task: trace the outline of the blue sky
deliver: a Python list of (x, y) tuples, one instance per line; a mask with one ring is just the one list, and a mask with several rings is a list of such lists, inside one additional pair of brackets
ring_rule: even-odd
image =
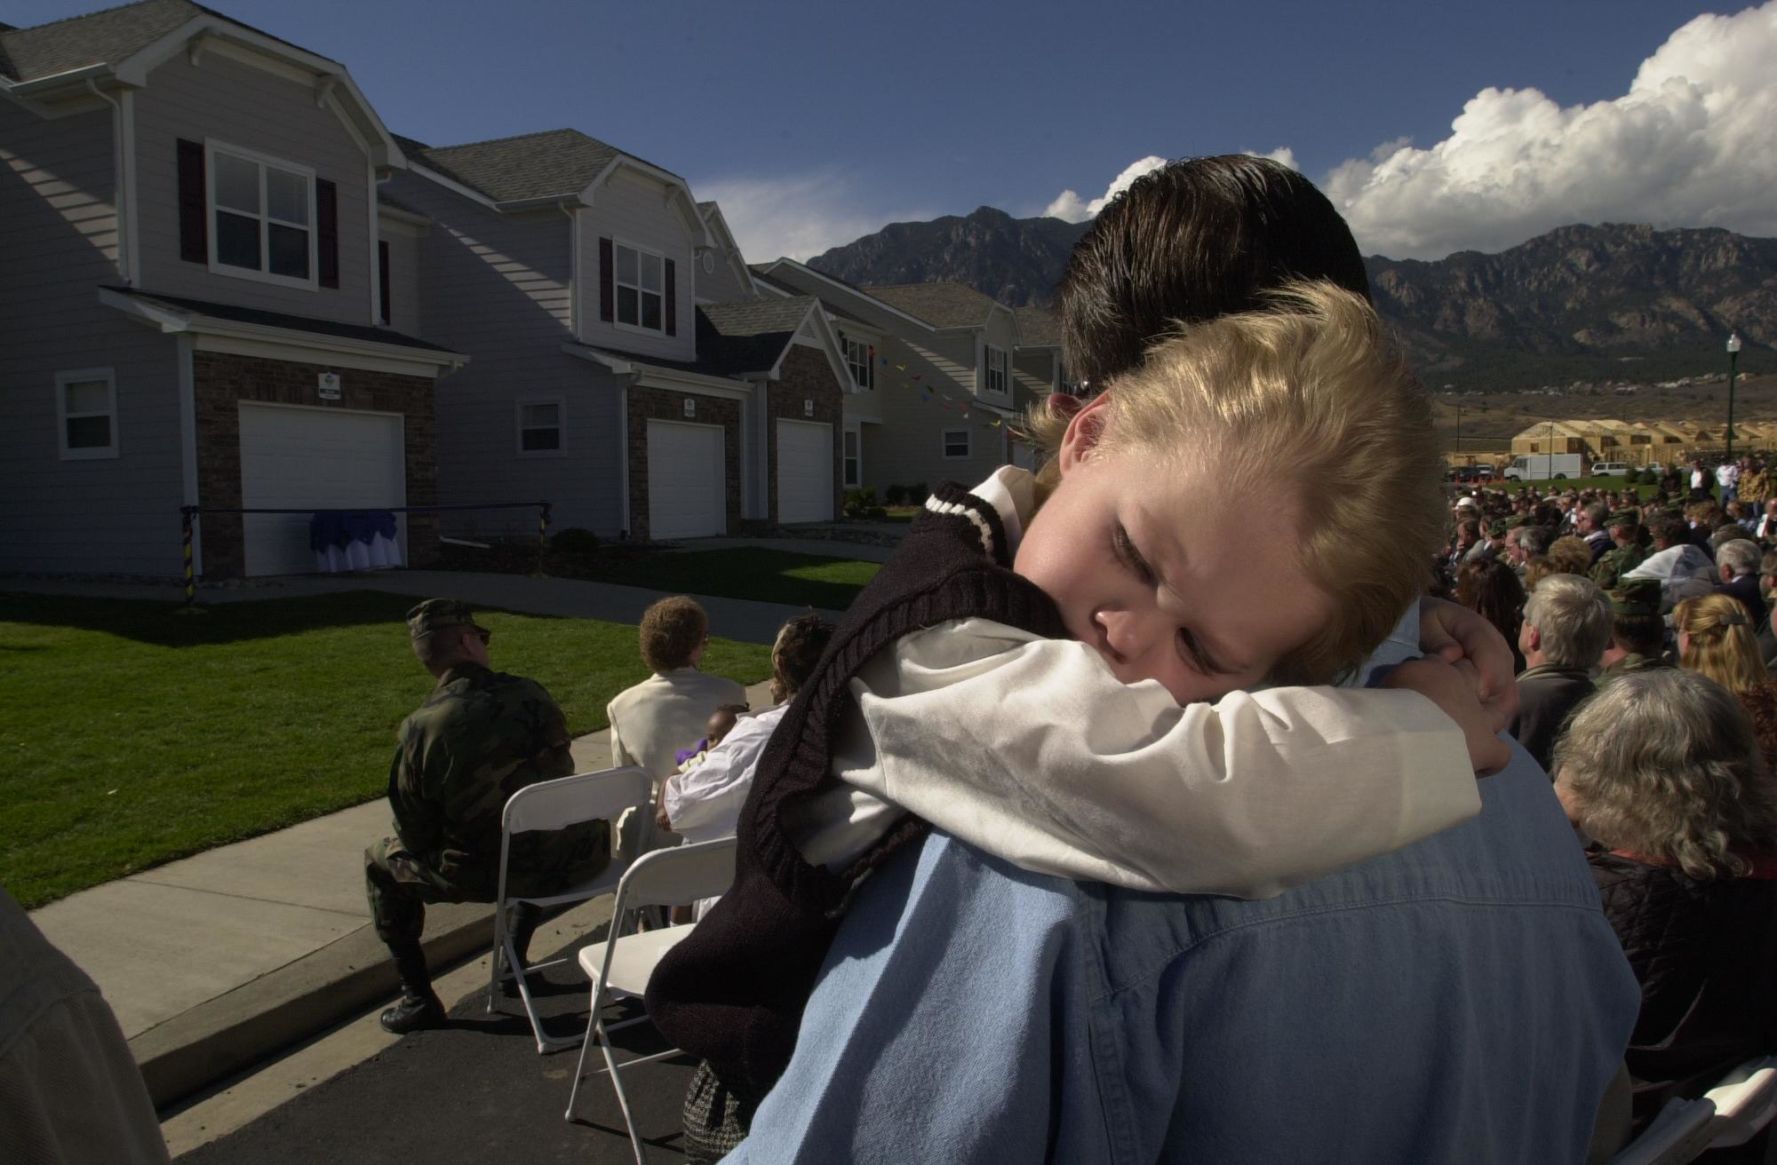
[[(1244, 150), (1282, 155), (1336, 195), (1367, 249), (1430, 258), (1464, 246), (1494, 251), (1566, 221), (1646, 221), (1777, 234), (1777, 151), (1765, 126), (1777, 123), (1777, 1), (1748, 10), (1668, 0), (1328, 4), (1321, 0), (1226, 3), (845, 3), (514, 0), (218, 0), (218, 10), (345, 63), (392, 129), (441, 145), (571, 125), (688, 177), (699, 197), (718, 197), (751, 258), (810, 253), (892, 222), (995, 205), (1019, 216), (1054, 210), (1081, 218), (1125, 169), (1145, 158)], [(70, 0), (9, 0), (4, 19), (25, 26), (102, 7)]]

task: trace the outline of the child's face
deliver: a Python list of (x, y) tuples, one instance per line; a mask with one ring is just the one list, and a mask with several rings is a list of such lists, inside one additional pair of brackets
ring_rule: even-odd
[(706, 740), (712, 747), (724, 738), (737, 722), (735, 713), (719, 708), (710, 717), (706, 725)]
[[(1285, 653), (1301, 644), (1334, 613), (1332, 599), (1312, 584), (1295, 556), (1296, 502), (1282, 490), (1235, 497), (1219, 483), (1212, 456), (1181, 466), (1138, 448), (1092, 454), (1106, 399), (1101, 397), (1076, 415), (1059, 454), (1060, 483), (1032, 520), (1018, 549), (1014, 569), (1055, 599), (1071, 636), (1095, 646), (1120, 681), (1158, 680), (1182, 705), (1258, 684)], [(1253, 537), (1255, 515), (1269, 536)]]

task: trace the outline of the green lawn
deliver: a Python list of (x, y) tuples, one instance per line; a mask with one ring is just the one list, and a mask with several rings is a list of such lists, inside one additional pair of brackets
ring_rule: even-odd
[(881, 567), (878, 563), (749, 547), (718, 550), (682, 552), (663, 551), (623, 557), (595, 553), (570, 565), (551, 563), (551, 573), (570, 573), (575, 577), (662, 590), (810, 606), (831, 610), (844, 610)]
[[(221, 604), (184, 616), (172, 604), (8, 595), (0, 612), (0, 751), (0, 882), (27, 907), (173, 859), (282, 827), (383, 795), (396, 727), (432, 685), (408, 651), (403, 615), (414, 598), (360, 591), (338, 596)], [(606, 727), (604, 709), (611, 695), (645, 677), (633, 626), (490, 611), (493, 665), (535, 677), (562, 703), (575, 735)], [(713, 639), (702, 666), (747, 684), (769, 675), (769, 648)]]
[(1618, 476), (1606, 477), (1587, 477), (1523, 482), (1498, 479), (1486, 484), (1486, 488), (1503, 488), (1515, 493), (1522, 486), (1533, 486), (1545, 494), (1551, 489), (1558, 491), (1573, 490), (1607, 490), (1615, 494), (1625, 488), (1634, 488), (1643, 500), (1651, 499), (1659, 492), (1656, 485), (1629, 485), (1625, 478)]

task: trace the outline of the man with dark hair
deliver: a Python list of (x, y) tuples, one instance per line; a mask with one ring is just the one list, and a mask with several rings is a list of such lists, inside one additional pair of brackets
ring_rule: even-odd
[(1065, 359), (1072, 377), (1096, 393), (1116, 375), (1141, 364), (1148, 348), (1182, 322), (1189, 323), (1258, 307), (1265, 292), (1296, 278), (1326, 279), (1369, 300), (1370, 288), (1365, 268), (1347, 224), (1322, 193), (1296, 170), (1269, 159), (1226, 154), (1166, 166), (1138, 178), (1127, 194), (1102, 210), (1072, 254), (1057, 293)]
[[(1033, 874), (937, 832), (888, 860), (858, 888), (804, 1015), (793, 1059), (730, 1160), (1315, 1160), (1463, 1162), (1582, 1159), (1599, 1099), (1619, 1067), (1640, 996), (1546, 776), (1518, 749), (1506, 770), (1482, 783), (1482, 816), (1407, 848), (1260, 901), (1145, 893)], [(1178, 162), (1140, 178), (1102, 212), (1077, 249), (1062, 283), (1063, 331), (1074, 373), (1099, 388), (1140, 363), (1151, 341), (1173, 324), (1255, 307), (1280, 280), (1304, 275), (1365, 289), (1362, 261), (1339, 214), (1300, 174), (1269, 160), (1239, 156)], [(1372, 666), (1418, 654), (1415, 619), (1381, 647)], [(1426, 1071), (1425, 1064), (1462, 1064), (1462, 1072)]]
[(1594, 566), (1611, 547), (1612, 539), (1606, 528), (1608, 508), (1603, 502), (1593, 501), (1585, 504), (1576, 511), (1573, 532), (1585, 540), (1591, 555), (1591, 561)]
[[(403, 722), (387, 786), (396, 833), (365, 850), (367, 889), (375, 930), (391, 950), (403, 989), (402, 998), (379, 1017), (384, 1029), (397, 1034), (443, 1024), (446, 1011), (434, 991), (421, 943), (426, 903), (496, 900), (504, 803), (521, 787), (573, 773), (565, 715), (546, 690), (533, 680), (490, 670), (488, 651), (491, 632), (479, 624), (467, 603), (431, 598), (409, 611), (408, 625), (413, 653), (438, 682), (424, 704)], [(513, 840), (508, 887), (520, 895), (545, 892), (592, 876), (610, 860), (608, 823), (595, 821), (557, 834), (527, 834)], [(540, 915), (533, 910), (513, 911), (514, 943), (522, 959)]]

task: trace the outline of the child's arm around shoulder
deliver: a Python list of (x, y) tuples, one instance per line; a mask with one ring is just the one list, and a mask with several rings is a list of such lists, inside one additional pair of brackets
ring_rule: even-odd
[(1493, 754), (1471, 761), (1465, 730), (1412, 686), (1430, 686), (1454, 701), (1450, 685), (1406, 671), (1394, 689), (1278, 688), (1180, 707), (1159, 683), (1120, 684), (1089, 645), (1045, 639), (982, 620), (962, 620), (910, 635), (872, 661), (852, 684), (873, 746), (871, 762), (840, 775), (973, 844), (1035, 871), (1153, 890), (1262, 897), (1429, 836), (1480, 811), (1474, 767), (1495, 767)]

